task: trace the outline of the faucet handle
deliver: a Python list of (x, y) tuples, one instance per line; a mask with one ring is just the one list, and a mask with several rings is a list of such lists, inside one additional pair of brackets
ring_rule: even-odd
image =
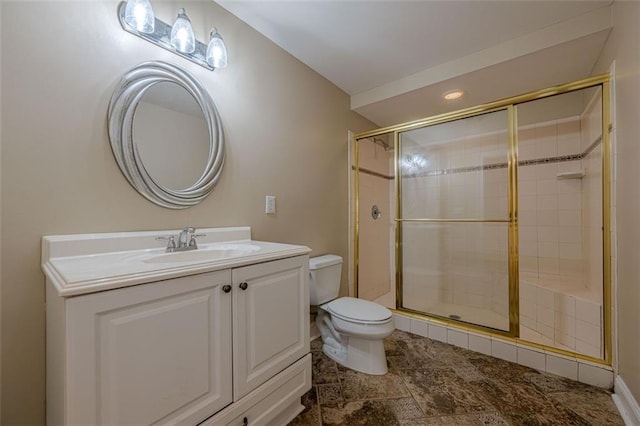
[(175, 250), (176, 246), (175, 240), (173, 235), (168, 235), (166, 236), (162, 236), (156, 237), (156, 240), (167, 240), (166, 252), (172, 252)]
[(188, 246), (197, 249), (197, 245), (196, 238), (206, 236), (206, 234), (193, 234), (192, 232), (191, 237)]

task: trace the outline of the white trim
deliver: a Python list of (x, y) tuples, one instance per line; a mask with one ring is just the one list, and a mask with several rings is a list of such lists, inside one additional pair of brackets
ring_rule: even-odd
[(625, 423), (628, 426), (640, 425), (640, 407), (621, 377), (618, 374), (615, 379), (615, 386), (614, 388), (615, 392), (612, 396), (613, 400)]
[(317, 326), (315, 320), (314, 320), (310, 322), (310, 342), (320, 337), (321, 337), (321, 335), (320, 331)]

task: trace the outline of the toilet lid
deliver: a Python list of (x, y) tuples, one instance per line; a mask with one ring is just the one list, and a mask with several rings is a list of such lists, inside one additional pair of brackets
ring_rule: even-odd
[(378, 322), (388, 320), (393, 315), (388, 309), (376, 303), (361, 299), (349, 297), (341, 297), (327, 304), (327, 308), (331, 313), (348, 320), (362, 322), (362, 321), (371, 322)]

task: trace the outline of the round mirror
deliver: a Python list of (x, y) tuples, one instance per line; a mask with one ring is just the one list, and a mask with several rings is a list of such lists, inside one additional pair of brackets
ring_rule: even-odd
[(191, 75), (170, 64), (162, 62), (148, 62), (135, 67), (124, 76), (114, 91), (109, 108), (109, 135), (114, 156), (125, 177), (136, 190), (152, 202), (168, 208), (185, 208), (199, 203), (212, 191), (220, 175), (224, 160), (224, 139), (220, 119), (214, 104), (207, 92)]

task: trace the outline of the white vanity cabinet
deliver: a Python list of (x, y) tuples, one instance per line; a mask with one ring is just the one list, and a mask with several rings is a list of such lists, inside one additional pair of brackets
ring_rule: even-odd
[(308, 257), (304, 256), (233, 269), (232, 274), (234, 286), (233, 293), (233, 345), (234, 361), (233, 365), (234, 381), (233, 386), (235, 399), (240, 398), (309, 352), (309, 324)]
[[(230, 283), (231, 271), (225, 270), (75, 297), (66, 298), (57, 318), (48, 317), (48, 328), (58, 328), (65, 345), (56, 351), (65, 359), (66, 371), (63, 378), (65, 399), (63, 412), (49, 420), (64, 419), (61, 423), (74, 425), (175, 424), (195, 424), (232, 402), (232, 325), (231, 294), (223, 292), (222, 287)], [(48, 313), (52, 312), (52, 303), (48, 301)]]
[(51, 271), (47, 271), (47, 424), (86, 425), (204, 424), (209, 425), (284, 425), (303, 409), (299, 398), (311, 387), (311, 361), (309, 352), (308, 255), (289, 257), (205, 272), (100, 291), (67, 296), (60, 295), (60, 286), (50, 283), (57, 276)]

